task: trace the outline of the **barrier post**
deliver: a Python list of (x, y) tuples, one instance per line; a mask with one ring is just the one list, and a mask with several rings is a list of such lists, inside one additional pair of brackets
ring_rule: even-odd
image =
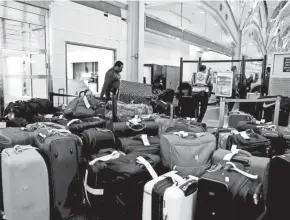
[(220, 99), (220, 106), (219, 121), (219, 127), (223, 127), (224, 123), (225, 106), (225, 99), (226, 98), (222, 97)]
[(183, 59), (181, 56), (180, 61), (180, 74), (179, 85), (181, 85), (183, 78)]
[(274, 117), (273, 123), (274, 125), (278, 125), (279, 120), (280, 106), (281, 98), (282, 97), (278, 96), (275, 104)]
[(114, 95), (112, 97), (112, 118), (113, 122), (117, 122), (117, 97), (118, 96)]

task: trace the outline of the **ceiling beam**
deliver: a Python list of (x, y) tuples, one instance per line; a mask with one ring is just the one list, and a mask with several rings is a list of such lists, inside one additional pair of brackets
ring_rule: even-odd
[[(256, 12), (259, 12), (260, 8), (260, 6), (263, 4), (261, 3), (263, 2), (259, 1), (254, 9), (246, 19), (243, 23), (242, 21), (240, 25), (240, 30), (243, 30), (244, 27), (247, 26), (247, 25), (252, 19)], [(248, 4), (250, 3), (247, 3), (244, 9), (247, 7), (252, 7)], [(241, 15), (244, 16), (244, 14)]]
[(168, 1), (160, 1), (157, 3), (153, 2), (155, 3), (149, 4), (145, 3), (145, 8), (148, 9), (153, 9), (157, 7), (169, 5), (179, 3), (177, 4), (181, 4), (181, 2), (175, 1), (170, 2)]
[(260, 27), (256, 22), (253, 21), (249, 23), (248, 22), (247, 26), (244, 27), (243, 32), (247, 32), (249, 29), (253, 29), (257, 31), (261, 40), (262, 44), (261, 46), (264, 48), (264, 52), (266, 50), (266, 46), (263, 38), (262, 31)]

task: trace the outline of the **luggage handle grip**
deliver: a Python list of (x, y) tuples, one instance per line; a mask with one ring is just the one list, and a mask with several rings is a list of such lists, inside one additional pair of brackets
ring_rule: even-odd
[(29, 145), (15, 145), (13, 149), (14, 149), (14, 150), (17, 154), (23, 152), (25, 150), (32, 149), (36, 149), (36, 148)]
[(83, 122), (79, 119), (72, 119), (72, 120), (68, 122), (66, 126), (68, 127), (72, 124), (77, 122), (81, 122), (79, 123)]
[(145, 160), (142, 156), (138, 156), (140, 157), (137, 157), (137, 163), (143, 164), (146, 168), (148, 172), (149, 172), (153, 179), (159, 178), (158, 177), (158, 176), (154, 169), (149, 162)]
[(184, 178), (183, 178), (175, 173), (178, 173), (176, 172), (170, 172), (170, 173), (163, 175), (166, 177), (167, 177), (171, 178), (174, 183), (178, 185), (182, 184), (184, 182)]
[(234, 163), (230, 162), (228, 162), (225, 164), (230, 165), (233, 167), (233, 170), (251, 179), (258, 179), (258, 175), (254, 175), (246, 172), (238, 168), (237, 167)]

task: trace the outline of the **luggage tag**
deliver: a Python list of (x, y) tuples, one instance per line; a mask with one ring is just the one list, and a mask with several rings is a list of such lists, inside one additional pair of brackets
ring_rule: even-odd
[(173, 134), (178, 136), (182, 138), (188, 137), (188, 133), (183, 131), (178, 131), (180, 132), (174, 132)]
[(150, 146), (150, 144), (147, 137), (147, 134), (143, 134), (142, 133), (141, 138), (143, 142), (144, 146)]
[(0, 122), (0, 129), (6, 128), (7, 126), (6, 122)]
[(232, 157), (237, 154), (239, 153), (239, 149), (237, 149), (237, 145), (232, 145), (231, 152), (231, 153), (226, 154), (223, 159), (225, 161), (231, 161)]
[(263, 123), (265, 123), (265, 119), (261, 119), (261, 123), (265, 124)]
[(259, 125), (261, 124), (261, 122), (257, 120), (256, 119), (256, 124)]
[(141, 121), (141, 119), (135, 116), (133, 119), (129, 120), (129, 122), (135, 125), (138, 125)]
[(84, 96), (83, 99), (85, 104), (88, 109), (91, 107), (88, 100), (86, 96)]
[(240, 131), (240, 135), (246, 140), (249, 140), (250, 138), (246, 133), (245, 131), (241, 132)]
[(232, 130), (231, 132), (236, 135), (241, 134), (236, 130)]

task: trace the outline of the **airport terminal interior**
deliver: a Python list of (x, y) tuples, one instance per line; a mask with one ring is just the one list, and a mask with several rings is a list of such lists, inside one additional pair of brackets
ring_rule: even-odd
[(0, 0), (0, 220), (218, 220), (290, 220), (290, 125), (290, 0), (219, 0), (160, 1), (51, 0), (33, 1)]

